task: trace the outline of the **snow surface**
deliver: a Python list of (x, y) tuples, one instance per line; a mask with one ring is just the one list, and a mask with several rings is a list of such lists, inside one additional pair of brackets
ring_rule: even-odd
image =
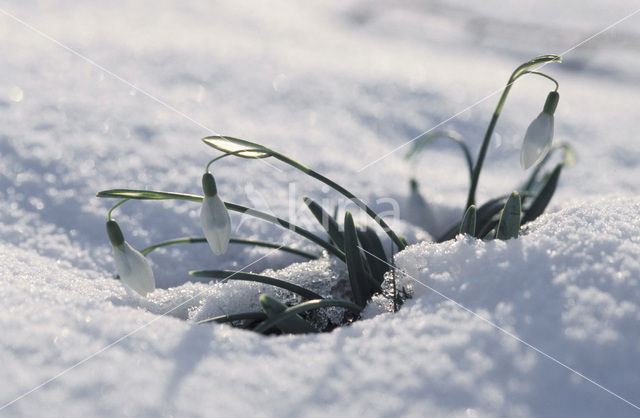
[[(326, 2), (293, 4), (279, 1), (212, 5), (205, 1), (77, 3), (63, 0), (0, 3), (0, 301), (1, 415), (12, 416), (313, 416), (635, 416), (639, 410), (619, 398), (640, 405), (640, 261), (638, 102), (640, 91), (640, 13), (565, 55), (565, 62), (544, 68), (561, 82), (555, 140), (569, 142), (577, 149), (577, 164), (564, 172), (550, 212), (531, 224), (519, 240), (486, 243), (463, 238), (438, 245), (427, 242), (428, 233), (400, 219), (392, 224), (414, 244), (395, 258), (415, 296), (396, 314), (383, 313), (375, 302), (368, 307), (365, 320), (324, 335), (265, 337), (220, 325), (197, 326), (192, 321), (216, 314), (257, 307), (257, 294), (275, 290), (250, 283), (214, 284), (191, 282), (186, 270), (241, 267), (318, 287), (345, 274), (341, 264), (326, 258), (304, 264), (299, 257), (235, 245), (223, 256), (212, 256), (205, 245), (160, 249), (150, 255), (159, 288), (146, 299), (127, 293), (113, 277), (113, 259), (104, 228), (109, 202), (93, 198), (98, 190), (120, 187), (159, 189), (198, 193), (204, 164), (217, 154), (198, 140), (213, 132), (258, 141), (282, 151), (347, 186), (381, 211), (393, 209), (386, 197), (399, 202), (400, 217), (410, 221), (408, 177), (415, 174), (437, 220), (444, 225), (459, 216), (468, 183), (458, 150), (440, 142), (412, 168), (402, 159), (406, 146), (371, 166), (366, 166), (426, 130), (467, 108), (441, 127), (459, 131), (477, 151), (497, 95), (466, 109), (502, 87), (516, 65), (539, 54), (563, 52), (639, 8), (636, 2), (482, 2)], [(302, 203), (302, 195), (336, 204), (337, 196), (283, 165), (227, 159), (213, 165), (222, 198), (266, 210), (310, 228), (315, 227)], [(480, 201), (511, 190), (525, 177), (519, 167), (519, 144), (528, 123), (539, 113), (550, 84), (532, 77), (514, 87), (498, 125), (480, 182)], [(180, 236), (200, 236), (196, 203), (170, 202), (129, 202), (114, 212), (129, 242), (137, 248)], [(317, 247), (281, 229), (232, 214), (233, 235), (275, 241), (318, 253)], [(516, 337), (601, 385), (596, 385), (512, 337)], [(60, 42), (107, 70), (103, 71), (54, 41)]]

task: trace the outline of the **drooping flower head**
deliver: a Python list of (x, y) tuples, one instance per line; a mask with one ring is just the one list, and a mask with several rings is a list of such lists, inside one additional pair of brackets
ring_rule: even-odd
[(558, 92), (554, 91), (548, 94), (543, 110), (533, 122), (529, 125), (524, 138), (521, 150), (521, 166), (525, 170), (532, 166), (539, 164), (551, 148), (554, 128), (554, 113), (559, 100), (559, 96)]
[(121, 280), (125, 285), (141, 295), (145, 296), (155, 290), (155, 279), (152, 270), (148, 261), (144, 256), (125, 241), (121, 230), (118, 224), (114, 220), (109, 220), (106, 224), (107, 232), (111, 243), (113, 247), (116, 268)]
[(201, 225), (205, 236), (210, 247), (214, 254), (219, 255), (225, 253), (229, 243), (231, 226), (229, 214), (225, 205), (218, 195), (215, 180), (211, 173), (205, 173), (202, 178), (202, 184), (205, 197), (203, 201), (200, 216)]

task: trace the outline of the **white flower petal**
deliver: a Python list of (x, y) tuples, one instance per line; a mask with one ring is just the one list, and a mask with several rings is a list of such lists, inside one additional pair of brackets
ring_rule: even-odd
[(143, 296), (145, 296), (155, 290), (155, 279), (148, 260), (125, 241), (122, 245), (114, 247), (114, 255), (116, 267), (121, 280), (125, 284), (130, 288)]
[(231, 226), (229, 214), (224, 204), (217, 194), (214, 196), (207, 196), (204, 198), (200, 214), (201, 225), (205, 236), (210, 247), (214, 254), (219, 255), (226, 252), (229, 243)]
[(526, 132), (521, 149), (521, 162), (522, 168), (526, 170), (530, 167), (538, 164), (546, 155), (550, 149), (552, 144), (554, 125), (554, 116), (543, 111), (529, 126)]

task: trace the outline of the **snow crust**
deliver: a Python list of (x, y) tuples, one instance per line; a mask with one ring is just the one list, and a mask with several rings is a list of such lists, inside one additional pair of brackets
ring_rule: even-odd
[[(560, 103), (555, 115), (556, 141), (568, 141), (577, 149), (577, 165), (564, 170), (550, 212), (528, 226), (519, 240), (484, 242), (462, 237), (437, 246), (427, 240), (460, 216), (468, 182), (462, 160), (455, 147), (439, 142), (413, 166), (404, 161), (405, 146), (372, 166), (367, 165), (502, 87), (515, 66), (538, 54), (564, 51), (638, 8), (632, 1), (585, 4), (581, 2), (481, 3), (348, 2), (292, 3), (127, 2), (91, 3), (27, 1), (0, 6), (0, 287), (1, 415), (13, 416), (193, 416), (635, 416), (638, 409), (566, 368), (571, 368), (633, 404), (640, 405), (640, 220), (640, 144), (637, 140), (640, 50), (637, 15), (564, 56), (565, 63), (544, 68), (560, 81)], [(219, 154), (198, 140), (215, 132), (264, 143), (297, 159), (346, 186), (382, 212), (398, 209), (401, 219), (391, 225), (413, 244), (395, 258), (413, 295), (397, 314), (385, 313), (376, 299), (366, 310), (364, 320), (324, 335), (264, 337), (222, 325), (196, 325), (194, 321), (227, 312), (257, 309), (260, 292), (282, 297), (286, 294), (258, 284), (195, 282), (186, 272), (192, 269), (247, 269), (305, 285), (325, 295), (345, 274), (343, 265), (327, 256), (309, 263), (296, 256), (232, 244), (225, 255), (213, 256), (205, 244), (163, 248), (150, 254), (158, 288), (145, 299), (128, 292), (113, 278), (115, 265), (104, 227), (110, 202), (94, 198), (98, 190), (124, 187), (198, 193), (205, 162)], [(326, 189), (282, 164), (226, 159), (212, 166), (222, 199), (255, 207), (318, 231), (302, 202), (303, 195), (332, 204), (345, 204)], [(480, 201), (514, 189), (524, 177), (518, 159), (522, 134), (543, 105), (549, 86), (543, 79), (530, 79), (515, 86), (499, 122), (480, 182)], [(169, 202), (129, 202), (114, 212), (128, 242), (137, 248), (180, 236), (200, 236), (197, 203)], [(279, 242), (321, 255), (316, 246), (276, 227), (232, 213), (232, 236)], [(493, 96), (440, 127), (459, 131), (477, 151), (497, 98)], [(409, 175), (415, 175), (437, 226), (426, 231), (410, 223), (422, 220), (408, 186)], [(10, 18), (8, 12), (145, 91), (137, 90)]]

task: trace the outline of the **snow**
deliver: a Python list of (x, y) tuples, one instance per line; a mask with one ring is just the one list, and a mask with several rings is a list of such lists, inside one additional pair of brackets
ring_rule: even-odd
[[(638, 104), (640, 56), (638, 14), (572, 50), (581, 41), (637, 10), (637, 3), (529, 2), (438, 3), (349, 1), (295, 4), (278, 1), (229, 4), (153, 2), (74, 3), (62, 0), (1, 4), (0, 9), (0, 301), (1, 414), (9, 416), (60, 415), (67, 416), (359, 416), (635, 416), (639, 403), (640, 261)], [(150, 255), (159, 288), (145, 299), (127, 291), (114, 279), (114, 261), (104, 227), (110, 202), (94, 198), (96, 191), (119, 187), (201, 193), (200, 181), (206, 162), (219, 154), (198, 140), (215, 132), (264, 143), (331, 177), (382, 211), (400, 210), (393, 227), (415, 244), (395, 256), (404, 283), (414, 293), (397, 314), (385, 313), (377, 299), (367, 307), (364, 320), (322, 335), (267, 337), (221, 325), (196, 325), (194, 321), (225, 312), (258, 309), (258, 294), (286, 295), (259, 284), (193, 282), (188, 269), (243, 269), (307, 285), (326, 295), (336, 278), (344, 277), (344, 266), (329, 257), (309, 262), (293, 255), (231, 244), (226, 255), (213, 256), (205, 244), (161, 248)], [(430, 207), (429, 218), (445, 226), (461, 215), (468, 179), (458, 149), (437, 141), (413, 168), (403, 160), (408, 145), (369, 165), (435, 125), (460, 132), (476, 152), (498, 95), (513, 68), (538, 54), (566, 52), (563, 63), (544, 67), (560, 81), (560, 102), (555, 115), (555, 141), (569, 141), (577, 151), (577, 163), (564, 171), (549, 212), (527, 227), (518, 240), (483, 242), (461, 237), (442, 244), (428, 243), (429, 234), (408, 222), (419, 219), (407, 181), (413, 172)], [(301, 200), (306, 194), (329, 207), (346, 204), (333, 193), (281, 163), (227, 158), (212, 165), (221, 198), (272, 213), (318, 231)], [(523, 132), (540, 111), (550, 86), (546, 80), (530, 78), (517, 83), (506, 103), (480, 181), (479, 200), (510, 191), (524, 178), (518, 159)], [(113, 212), (129, 243), (139, 249), (168, 238), (201, 235), (198, 204), (186, 202), (129, 202)], [(270, 240), (320, 254), (316, 246), (274, 226), (232, 214), (232, 236)]]

